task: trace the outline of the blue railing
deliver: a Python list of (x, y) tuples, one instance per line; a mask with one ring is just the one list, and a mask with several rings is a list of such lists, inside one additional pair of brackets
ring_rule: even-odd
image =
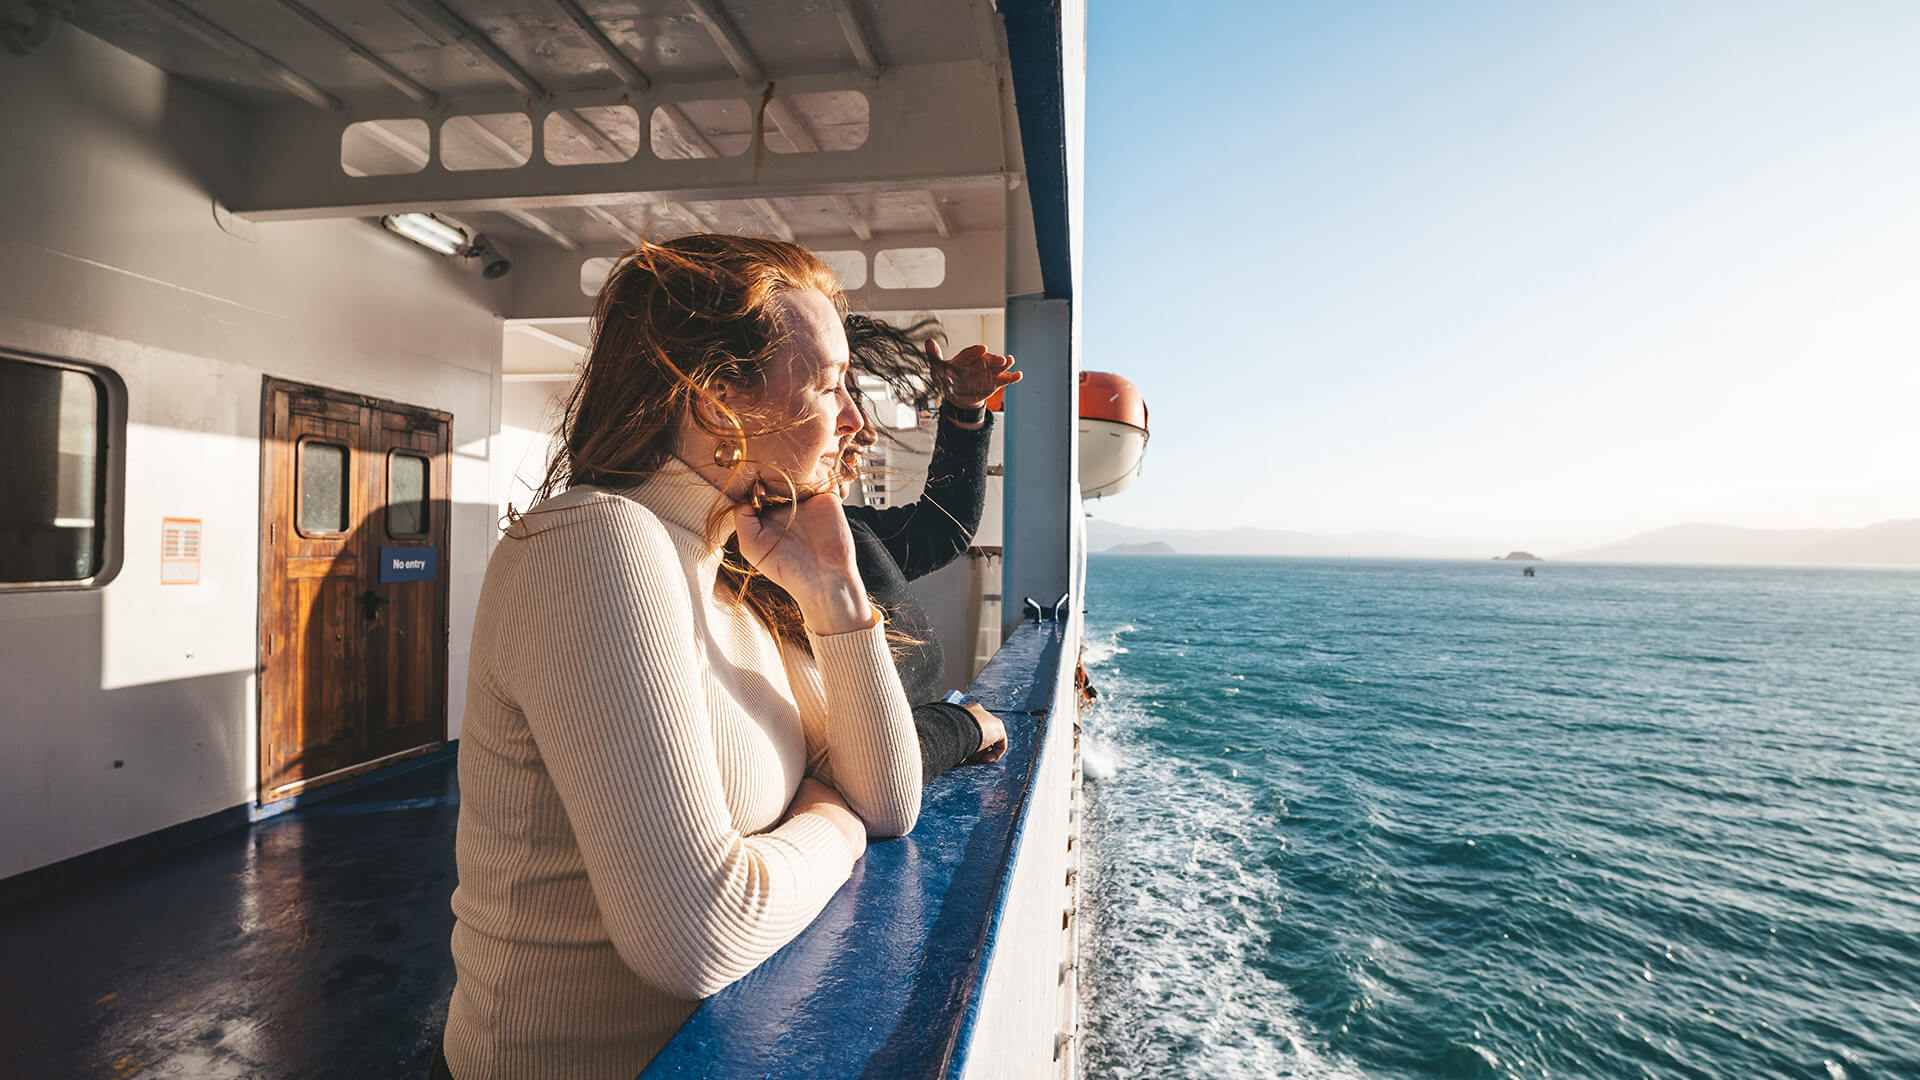
[(1009, 637), (970, 688), (971, 697), (1005, 720), (1010, 747), (999, 763), (959, 768), (928, 785), (917, 826), (908, 837), (872, 844), (846, 884), (805, 932), (743, 979), (705, 1001), (641, 1077), (765, 1078), (930, 1078), (959, 1076), (984, 985), (1055, 695), (1063, 636), (1062, 622), (1025, 623)]

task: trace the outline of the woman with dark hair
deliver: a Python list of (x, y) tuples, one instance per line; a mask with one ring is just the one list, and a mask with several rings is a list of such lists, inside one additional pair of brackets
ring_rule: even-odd
[(805, 249), (769, 240), (703, 235), (638, 248), (613, 269), (595, 306), (596, 336), (570, 400), (540, 502), (512, 519), (490, 560), (476, 613), (462, 741), (453, 952), (457, 975), (439, 1067), (459, 1078), (633, 1077), (704, 998), (741, 977), (801, 931), (845, 880), (869, 838), (907, 833), (918, 815), (922, 772), (914, 721), (893, 662), (886, 624), (869, 600), (837, 489), (863, 421), (849, 388), (844, 296), (830, 269)]
[[(896, 639), (895, 664), (910, 703), (920, 744), (923, 782), (967, 762), (996, 760), (1006, 749), (1006, 735), (1002, 722), (977, 703), (955, 704), (942, 699), (943, 649), (909, 582), (935, 572), (967, 552), (983, 514), (992, 415), (984, 406), (995, 391), (1021, 380), (1012, 359), (975, 344), (948, 361), (942, 356), (936, 322), (928, 320), (903, 328), (867, 316), (850, 315), (846, 327), (854, 374), (878, 377), (902, 402), (937, 397), (940, 401), (935, 441), (923, 493), (916, 502), (896, 508), (846, 507), (859, 570), (873, 602), (881, 608)], [(854, 454), (878, 440), (878, 426), (867, 420), (849, 452)]]

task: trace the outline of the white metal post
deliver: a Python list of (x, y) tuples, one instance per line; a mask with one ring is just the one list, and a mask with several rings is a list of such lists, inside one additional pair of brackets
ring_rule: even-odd
[(1026, 378), (1006, 396), (1002, 604), (1003, 636), (1025, 618), (1024, 600), (1030, 596), (1049, 611), (1059, 595), (1070, 590), (1074, 574), (1074, 517), (1080, 513), (1077, 480), (1077, 364), (1073, 349), (1071, 304), (1067, 300), (1017, 296), (1007, 301), (1006, 344)]

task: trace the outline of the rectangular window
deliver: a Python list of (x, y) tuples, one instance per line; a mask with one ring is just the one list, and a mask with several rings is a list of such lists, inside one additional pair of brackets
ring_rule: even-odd
[(299, 532), (308, 535), (345, 533), (348, 520), (349, 456), (347, 447), (311, 440), (300, 442), (298, 473)]
[(109, 521), (109, 478), (112, 450), (118, 447), (124, 434), (124, 388), (111, 373), (43, 358), (0, 352), (0, 493), (0, 587), (103, 585), (117, 566), (118, 521)]
[(429, 522), (428, 459), (413, 454), (395, 453), (390, 456), (389, 473), (388, 533), (395, 538), (424, 536), (428, 531)]

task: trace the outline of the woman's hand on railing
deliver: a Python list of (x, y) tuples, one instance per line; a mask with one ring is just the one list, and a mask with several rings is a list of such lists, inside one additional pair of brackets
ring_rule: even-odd
[(810, 776), (802, 779), (788, 813), (789, 818), (804, 813), (813, 813), (825, 818), (840, 830), (856, 861), (863, 855), (867, 841), (866, 826), (835, 789), (821, 781)]
[(752, 489), (756, 498), (735, 506), (735, 522), (741, 553), (752, 565), (795, 598), (810, 630), (824, 636), (861, 629), (872, 625), (875, 616), (856, 566), (852, 538), (840, 500), (833, 492), (825, 492), (791, 502), (789, 492), (772, 493), (762, 480)]
[(978, 751), (967, 759), (967, 763), (987, 763), (996, 761), (1004, 755), (1008, 747), (1006, 731), (1002, 721), (977, 703), (968, 703), (964, 707), (978, 721), (982, 734), (981, 745)]

